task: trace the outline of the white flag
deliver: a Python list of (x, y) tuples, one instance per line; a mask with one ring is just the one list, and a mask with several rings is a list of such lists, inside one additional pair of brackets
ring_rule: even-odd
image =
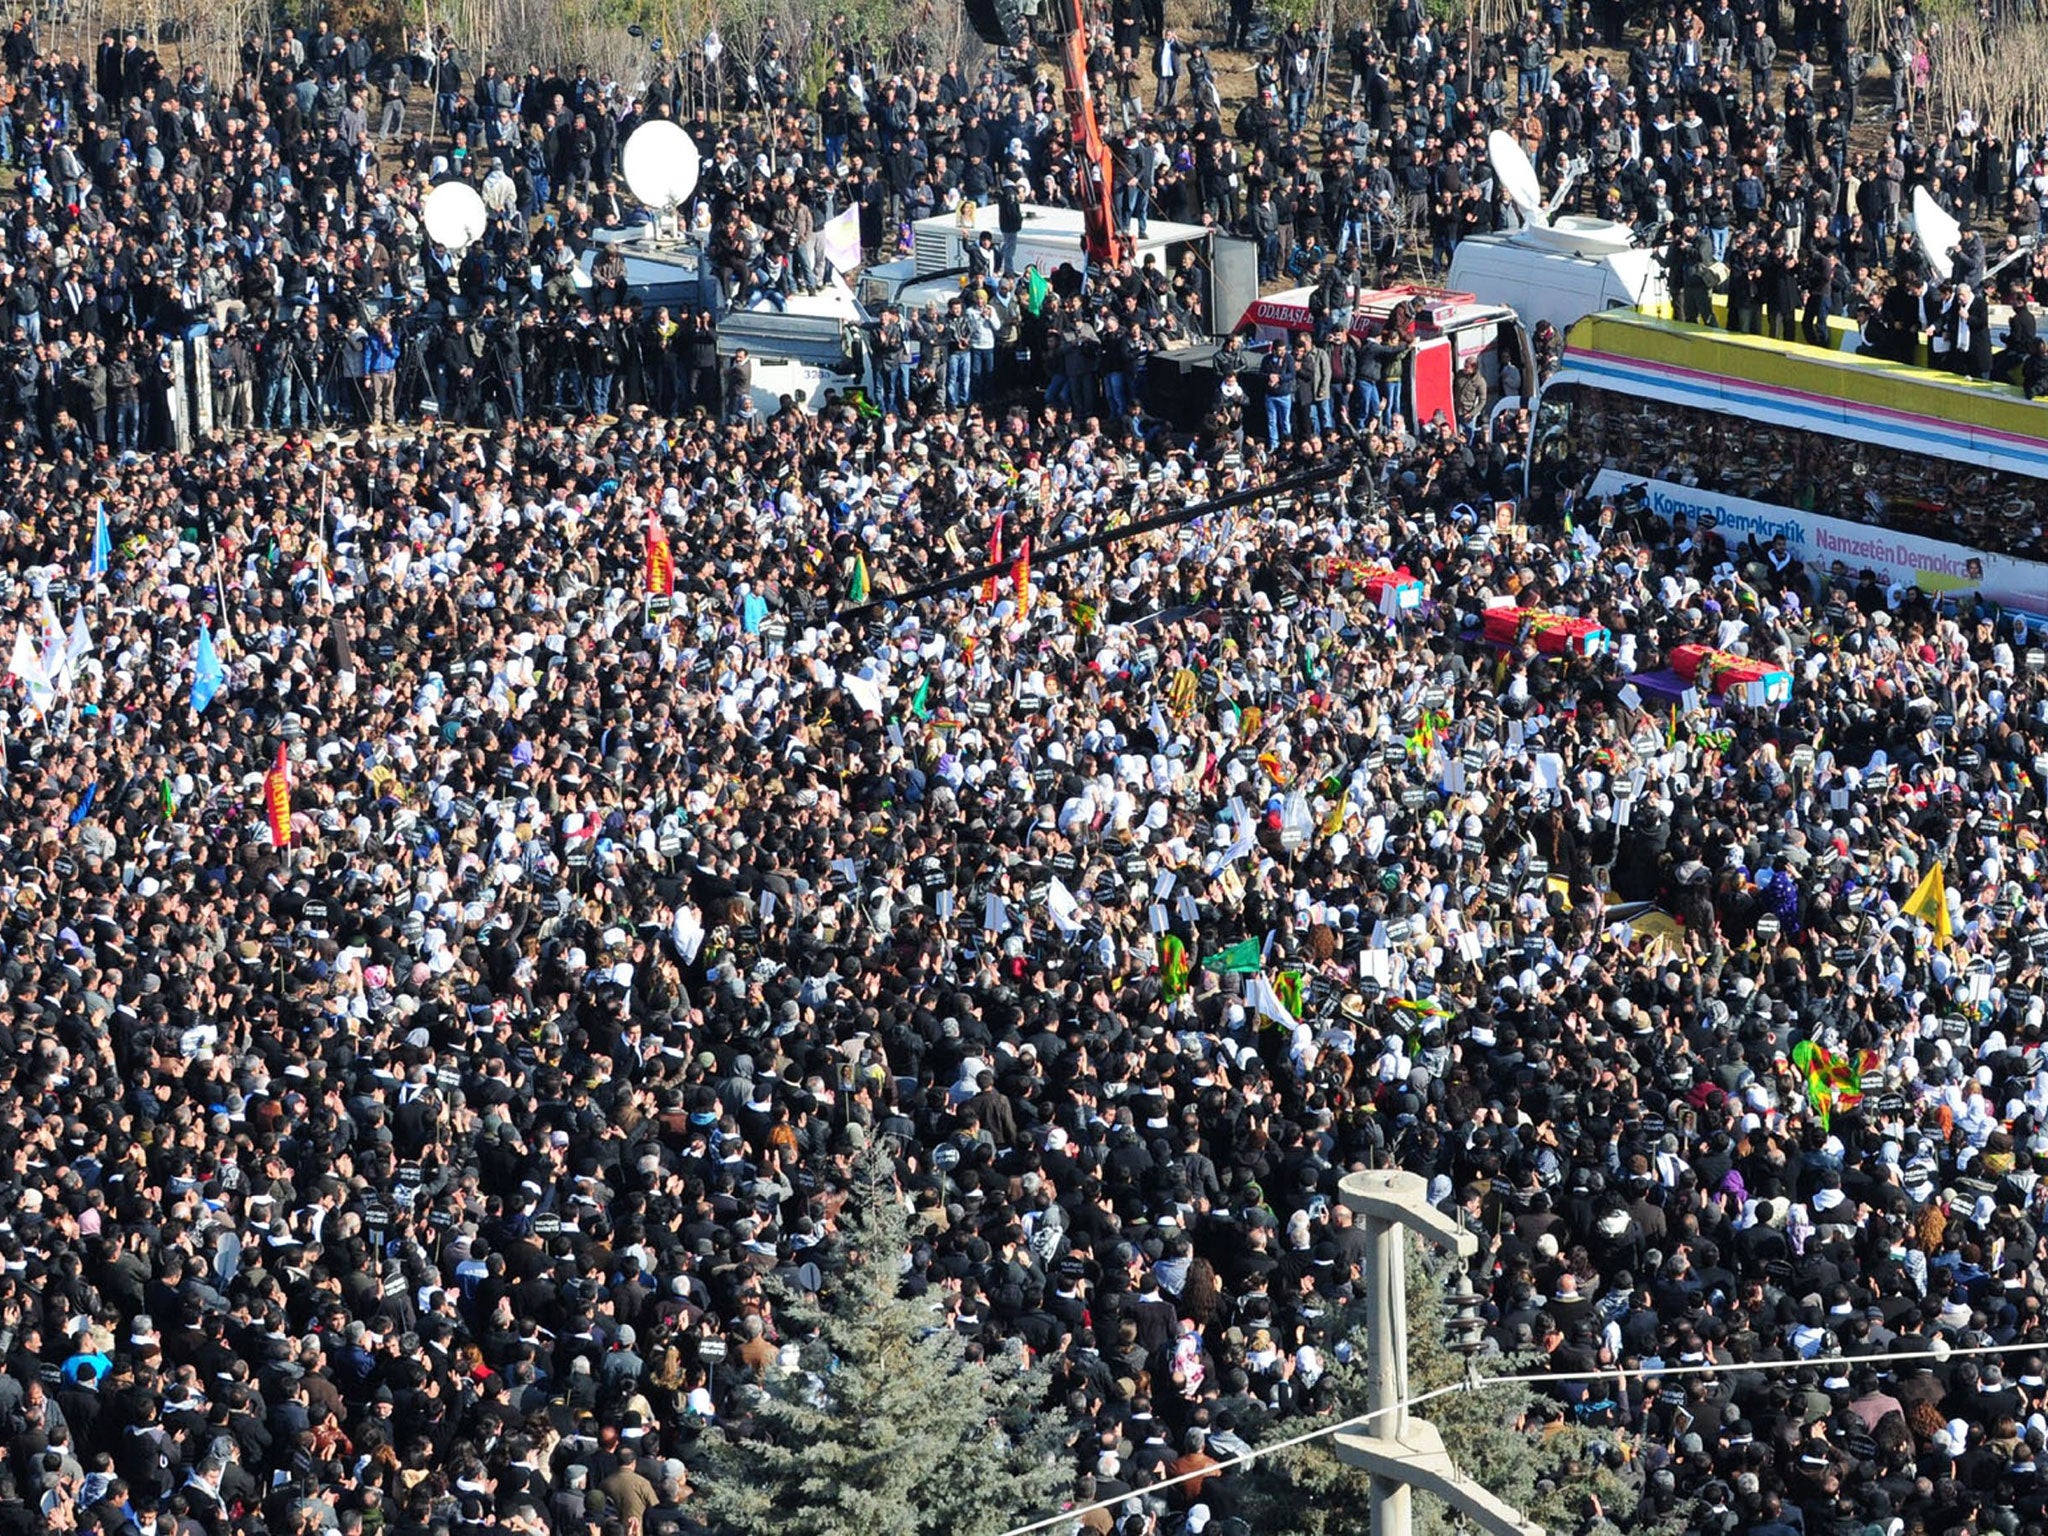
[(33, 690), (37, 684), (47, 685), (48, 679), (33, 641), (24, 626), (18, 630), (9, 666), (10, 671)]
[(75, 615), (67, 644), (66, 660), (69, 665), (75, 667), (93, 655), (93, 641), (81, 607)]
[(46, 680), (60, 693), (69, 693), (73, 680), (72, 669), (66, 657), (65, 638), (61, 630), (55, 635), (47, 639), (40, 660), (40, 665)]
[(1078, 917), (1079, 902), (1059, 878), (1053, 877), (1048, 883), (1046, 902), (1052, 921), (1062, 934), (1070, 936), (1079, 932), (1081, 927)]
[(1246, 996), (1258, 1014), (1283, 1027), (1293, 1029), (1299, 1021), (1286, 1009), (1266, 976), (1262, 972), (1251, 979)]
[(32, 707), (47, 712), (55, 701), (56, 693), (53, 681), (27, 629), (19, 628), (9, 669), (24, 684)]
[(866, 714), (881, 716), (885, 713), (880, 685), (872, 680), (849, 674), (841, 677), (840, 686)]
[(62, 692), (69, 692), (72, 682), (66, 633), (53, 602), (47, 595), (43, 598), (41, 620), (41, 664), (44, 675)]
[(1246, 812), (1237, 822), (1232, 842), (1218, 854), (1211, 855), (1208, 871), (1210, 878), (1214, 878), (1256, 848), (1256, 827)]
[(823, 253), (832, 266), (843, 274), (852, 272), (861, 265), (861, 250), (859, 208), (855, 203), (822, 225), (820, 236)]
[(685, 904), (677, 907), (672, 924), (671, 939), (678, 954), (685, 965), (694, 964), (706, 935), (701, 915), (693, 906)]
[(988, 892), (985, 896), (982, 926), (985, 932), (1000, 934), (1010, 931), (1010, 924), (1007, 906), (1002, 897), (994, 892)]

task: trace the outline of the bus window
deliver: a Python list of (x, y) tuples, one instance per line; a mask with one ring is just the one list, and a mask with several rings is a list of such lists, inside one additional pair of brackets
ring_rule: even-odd
[(1533, 431), (1534, 450), (1532, 461), (1542, 463), (1556, 462), (1567, 455), (1571, 447), (1569, 428), (1577, 391), (1572, 386), (1562, 385), (1545, 388), (1538, 402)]
[(1777, 423), (1732, 417), (1698, 407), (1642, 398), (1588, 384), (1551, 384), (1540, 397), (1532, 437), (1531, 485), (1560, 486), (1577, 466), (1696, 485), (1703, 491), (1834, 517), (2038, 562), (2046, 556), (2039, 518), (2043, 481), (2004, 470), (1963, 465), (1880, 442), (1854, 442)]

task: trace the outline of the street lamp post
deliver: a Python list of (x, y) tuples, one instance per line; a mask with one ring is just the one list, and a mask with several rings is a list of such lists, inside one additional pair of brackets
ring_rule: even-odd
[(1339, 1185), (1339, 1197), (1357, 1217), (1367, 1237), (1365, 1275), (1368, 1345), (1367, 1375), (1370, 1418), (1367, 1431), (1333, 1436), (1338, 1460), (1371, 1475), (1371, 1536), (1412, 1536), (1411, 1490), (1421, 1487), (1460, 1511), (1483, 1536), (1544, 1536), (1543, 1530), (1458, 1470), (1432, 1423), (1408, 1414), (1406, 1259), (1410, 1233), (1418, 1234), (1466, 1260), (1477, 1249), (1477, 1239), (1429, 1203), (1424, 1179), (1400, 1170), (1349, 1174)]

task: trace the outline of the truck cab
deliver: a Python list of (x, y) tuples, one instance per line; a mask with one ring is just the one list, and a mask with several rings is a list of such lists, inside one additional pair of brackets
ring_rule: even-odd
[[(1528, 334), (1515, 310), (1507, 305), (1482, 303), (1472, 294), (1410, 283), (1385, 288), (1352, 290), (1346, 302), (1330, 312), (1330, 321), (1361, 337), (1374, 336), (1397, 309), (1406, 304), (1415, 323), (1415, 347), (1405, 368), (1403, 409), (1412, 428), (1434, 421), (1440, 411), (1445, 421), (1473, 431), (1485, 423), (1460, 421), (1453, 399), (1453, 383), (1458, 370), (1468, 358), (1476, 358), (1493, 401), (1503, 398), (1503, 367), (1519, 372), (1523, 396), (1533, 391), (1534, 357)], [(1316, 328), (1315, 288), (1303, 287), (1278, 292), (1251, 304), (1244, 312), (1240, 328), (1250, 327), (1268, 345)]]

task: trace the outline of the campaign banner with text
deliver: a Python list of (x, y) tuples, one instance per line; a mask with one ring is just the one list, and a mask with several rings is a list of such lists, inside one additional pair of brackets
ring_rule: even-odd
[(1640, 486), (1652, 511), (1666, 518), (1681, 514), (1694, 522), (1702, 515), (1712, 515), (1732, 550), (1753, 535), (1762, 543), (1782, 533), (1812, 575), (1823, 575), (1839, 560), (1853, 577), (1868, 567), (1886, 582), (1914, 585), (1933, 593), (1978, 592), (1991, 601), (2036, 616), (2048, 615), (2048, 564), (1989, 553), (1920, 536), (1604, 468), (1594, 478), (1590, 495), (1604, 500)]

